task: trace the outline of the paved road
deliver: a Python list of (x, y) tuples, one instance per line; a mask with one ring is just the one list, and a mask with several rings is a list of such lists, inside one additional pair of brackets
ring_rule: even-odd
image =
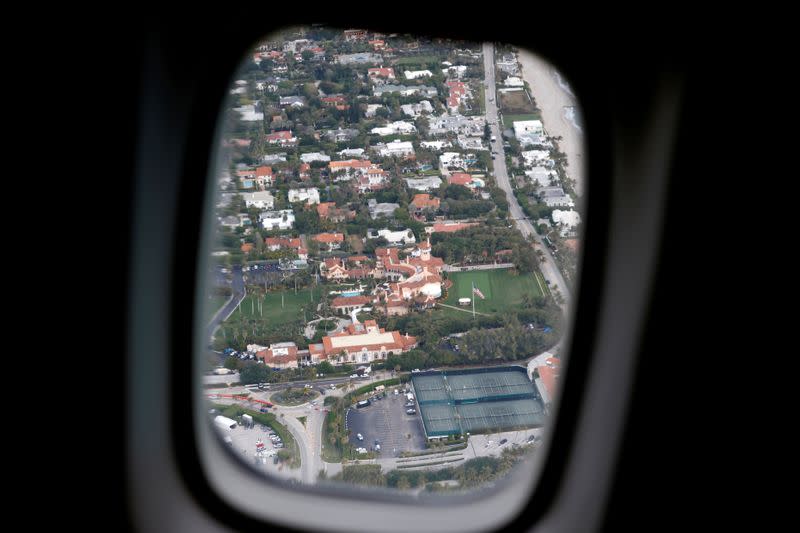
[(570, 300), (570, 292), (549, 250), (524, 214), (513, 192), (508, 176), (497, 106), (494, 55), (494, 48), (492, 43), (484, 43), (483, 48), (486, 86), (486, 117), (491, 129), (491, 133), (498, 139), (495, 143), (491, 143), (493, 152), (498, 152), (494, 164), (494, 174), (499, 187), (505, 191), (510, 205), (509, 209), (511, 217), (516, 220), (517, 226), (524, 237), (533, 236), (536, 243), (535, 248), (543, 251), (544, 257), (540, 265), (540, 269), (546, 280), (550, 281), (550, 287), (557, 286), (565, 302), (561, 309), (567, 311)]
[(236, 265), (232, 267), (232, 296), (219, 312), (217, 312), (212, 320), (207, 326), (206, 331), (209, 342), (213, 342), (213, 337), (215, 332), (219, 325), (229, 317), (245, 296), (245, 287), (241, 265)]

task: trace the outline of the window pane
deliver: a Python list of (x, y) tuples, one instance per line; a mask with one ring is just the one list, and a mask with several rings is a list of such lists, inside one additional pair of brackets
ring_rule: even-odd
[(580, 247), (583, 135), (576, 99), (562, 75), (539, 57), (509, 45), (465, 42), (358, 30), (309, 27), (282, 31), (257, 44), (240, 66), (223, 113), (214, 185), (215, 203), (203, 318), (211, 344), (204, 355), (209, 416), (228, 445), (255, 469), (273, 478), (310, 484), (337, 483), (386, 487), (397, 494), (462, 493), (506, 477), (524, 459), (537, 454), (553, 413), (563, 358), (560, 348), (566, 331)]

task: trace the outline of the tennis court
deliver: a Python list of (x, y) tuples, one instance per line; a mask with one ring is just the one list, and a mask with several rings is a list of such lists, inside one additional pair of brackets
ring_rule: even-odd
[(412, 382), (427, 438), (458, 434), (496, 432), (543, 426), (545, 422), (544, 406), (538, 391), (528, 378), (526, 369), (519, 367), (496, 367), (492, 368), (455, 371), (431, 371), (412, 375)]

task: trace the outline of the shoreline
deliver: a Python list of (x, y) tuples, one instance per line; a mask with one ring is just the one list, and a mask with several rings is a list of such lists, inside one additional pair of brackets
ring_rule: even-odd
[(575, 181), (575, 193), (582, 198), (584, 189), (583, 136), (582, 130), (575, 120), (575, 110), (577, 103), (573, 93), (557, 71), (548, 63), (534, 54), (521, 49), (517, 55), (522, 72), (522, 77), (530, 86), (531, 94), (541, 111), (544, 129), (548, 135), (563, 138), (558, 143), (560, 151), (566, 154), (568, 164), (565, 169), (567, 176)]

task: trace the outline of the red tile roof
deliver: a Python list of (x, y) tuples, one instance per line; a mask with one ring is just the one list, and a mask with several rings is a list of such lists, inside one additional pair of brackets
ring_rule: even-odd
[(322, 233), (314, 236), (313, 239), (318, 242), (322, 243), (343, 242), (344, 238), (343, 234), (339, 233)]
[(433, 232), (445, 232), (447, 233), (454, 232), (465, 229), (469, 227), (478, 225), (478, 223), (434, 223), (433, 228)]
[(448, 178), (448, 184), (455, 184), (465, 186), (472, 182), (472, 175), (465, 173), (452, 173)]
[(421, 209), (422, 208), (430, 207), (431, 208), (438, 209), (440, 205), (440, 198), (431, 197), (431, 195), (426, 193), (421, 193), (415, 195), (411, 203), (411, 205)]

